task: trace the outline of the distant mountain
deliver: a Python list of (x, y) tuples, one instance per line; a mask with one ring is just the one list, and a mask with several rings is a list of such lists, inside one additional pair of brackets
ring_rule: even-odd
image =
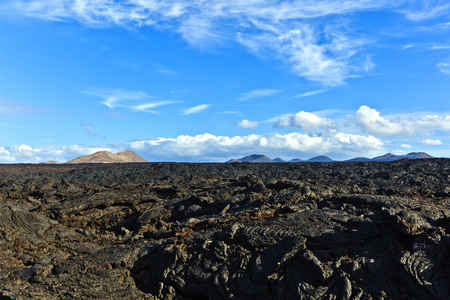
[(240, 159), (232, 159), (226, 162), (229, 162), (227, 163), (239, 162), (243, 162), (262, 163), (271, 163), (275, 161), (271, 159), (264, 155), (254, 154), (252, 155), (246, 156)]
[(286, 162), (286, 161), (278, 157), (278, 158), (273, 159), (273, 162), (278, 162), (278, 163), (282, 162)]
[(79, 157), (65, 163), (69, 164), (92, 163), (121, 163), (142, 162), (149, 162), (131, 151), (125, 151), (117, 153), (111, 153), (107, 151), (100, 151), (93, 154)]
[[(385, 162), (394, 161), (406, 158), (411, 159), (419, 159), (434, 158), (434, 157), (424, 152), (413, 152), (406, 155), (395, 155), (391, 153), (388, 153), (384, 155), (372, 158), (372, 159), (365, 157), (356, 157), (345, 161), (352, 162), (368, 162), (372, 161), (379, 162)], [(247, 156), (240, 159), (231, 159), (226, 163), (239, 162), (269, 163), (272, 162), (287, 162), (280, 158), (271, 159), (264, 155), (255, 154)], [(294, 163), (307, 162), (334, 162), (336, 161), (326, 156), (321, 155), (305, 160), (298, 158), (288, 161)]]
[(295, 159), (290, 160), (290, 162), (294, 163), (298, 163), (303, 162), (305, 161), (299, 158), (295, 158)]
[(392, 154), (393, 153), (387, 153), (387, 154), (380, 156), (372, 158), (372, 161), (393, 161), (398, 160), (404, 157), (401, 156)]
[(313, 158), (307, 160), (306, 162), (333, 162), (335, 161), (330, 158), (322, 155), (322, 156), (313, 157)]
[(52, 160), (50, 160), (44, 163), (45, 164), (61, 164), (63, 163)]
[(411, 159), (417, 159), (434, 158), (434, 157), (424, 152), (412, 152), (406, 155), (395, 155), (391, 153), (388, 153), (382, 156), (379, 156), (372, 159), (372, 161), (386, 162), (387, 161), (394, 161), (406, 158)]
[(405, 154), (405, 158), (415, 159), (430, 158), (434, 158), (434, 157), (424, 152), (413, 152), (406, 155)]
[(357, 158), (353, 158), (345, 161), (354, 162), (367, 162), (372, 160), (370, 158), (362, 157), (355, 157)]

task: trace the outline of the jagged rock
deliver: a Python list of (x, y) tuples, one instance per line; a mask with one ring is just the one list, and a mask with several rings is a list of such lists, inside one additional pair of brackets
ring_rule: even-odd
[(165, 163), (90, 165), (0, 165), (0, 299), (6, 299), (250, 299), (447, 299), (450, 292), (450, 199), (447, 189), (450, 171), (450, 159), (428, 159), (424, 160), (403, 160), (386, 163), (344, 162), (301, 164), (178, 164)]

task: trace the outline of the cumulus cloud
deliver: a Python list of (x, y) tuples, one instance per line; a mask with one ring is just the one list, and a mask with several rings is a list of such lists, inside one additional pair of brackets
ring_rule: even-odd
[(129, 148), (139, 153), (146, 153), (147, 157), (153, 157), (159, 160), (172, 160), (172, 159), (184, 161), (222, 161), (228, 157), (233, 156), (243, 156), (252, 153), (264, 153), (269, 156), (278, 156), (281, 152), (286, 156), (290, 156), (294, 157), (333, 153), (335, 155), (354, 155), (363, 153), (367, 155), (378, 153), (383, 148), (384, 144), (381, 140), (372, 136), (366, 136), (341, 133), (327, 136), (313, 136), (297, 133), (291, 133), (283, 135), (274, 133), (270, 134), (239, 136), (230, 137), (226, 136), (216, 136), (207, 133), (195, 136), (179, 136), (176, 138), (162, 138), (147, 140), (141, 140), (130, 142)]
[(404, 149), (409, 149), (413, 148), (413, 146), (408, 144), (401, 144), (400, 147)]
[(122, 26), (138, 28), (148, 26), (177, 32), (190, 44), (200, 47), (210, 44), (233, 42), (238, 41), (258, 55), (270, 53), (270, 57), (281, 60), (299, 76), (328, 85), (342, 85), (349, 78), (367, 72), (374, 66), (368, 58), (367, 49), (372, 42), (343, 25), (342, 19), (351, 18), (352, 13), (382, 11), (402, 14), (410, 20), (420, 20), (436, 18), (448, 13), (450, 5), (439, 0), (420, 1), (356, 0), (326, 0), (314, 1), (304, 0), (282, 1), (255, 0), (251, 1), (222, 0), (208, 1), (191, 0), (155, 1), (132, 0), (114, 1), (106, 0), (86, 1), (72, 0), (60, 1), (38, 0), (7, 0), (3, 10), (31, 17), (55, 21), (77, 21), (91, 27)]
[(282, 91), (283, 90), (273, 89), (257, 89), (244, 93), (238, 98), (236, 99), (239, 101), (246, 101), (251, 99), (264, 97), (273, 95)]
[(324, 118), (320, 117), (313, 113), (301, 111), (291, 116), (285, 116), (281, 117), (278, 121), (274, 123), (274, 127), (281, 128), (299, 128), (307, 131), (309, 130), (316, 129), (320, 127), (331, 127), (334, 125), (334, 121)]
[(207, 109), (212, 105), (209, 104), (202, 104), (190, 108), (184, 109), (182, 114), (185, 115), (192, 114), (196, 114), (201, 112)]
[(130, 150), (152, 161), (215, 161), (222, 162), (232, 157), (244, 156), (250, 153), (264, 153), (270, 156), (279, 156), (281, 152), (284, 156), (301, 157), (313, 156), (319, 154), (327, 154), (349, 156), (362, 154), (366, 155), (377, 154), (384, 146), (383, 142), (375, 137), (341, 133), (324, 136), (313, 136), (298, 133), (280, 134), (273, 133), (260, 135), (232, 136), (217, 136), (206, 133), (194, 136), (182, 135), (175, 138), (142, 139), (124, 143), (118, 143), (101, 146), (85, 146), (79, 145), (57, 146), (47, 146), (40, 148), (34, 148), (28, 145), (0, 147), (0, 163), (39, 162), (52, 160), (64, 162), (79, 156), (91, 154), (100, 151), (116, 152)]
[(238, 122), (238, 127), (243, 128), (252, 129), (256, 129), (258, 127), (259, 123), (256, 121), (250, 121), (246, 119), (241, 120), (243, 121)]
[(445, 144), (440, 140), (438, 139), (426, 139), (424, 140), (423, 140), (419, 142), (418, 143), (418, 144), (427, 145), (436, 146)]
[(409, 137), (418, 134), (426, 135), (435, 130), (441, 130), (450, 131), (450, 115), (441, 116), (439, 115), (428, 115), (417, 117), (401, 118), (401, 115), (388, 118), (382, 117), (378, 111), (367, 106), (363, 105), (357, 111), (354, 117), (356, 123), (364, 132), (375, 135), (386, 136)]
[(65, 162), (80, 156), (91, 154), (100, 151), (104, 151), (117, 152), (126, 150), (126, 146), (124, 144), (84, 146), (86, 145), (64, 145), (60, 146), (54, 145), (50, 145), (39, 148), (34, 148), (25, 144), (17, 145), (0, 147), (0, 163), (29, 163), (34, 162), (34, 163), (50, 161), (51, 160), (59, 162)]

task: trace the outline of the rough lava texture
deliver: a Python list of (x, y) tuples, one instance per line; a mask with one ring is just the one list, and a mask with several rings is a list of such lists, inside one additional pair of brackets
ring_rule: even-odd
[(450, 159), (429, 159), (425, 160), (403, 160), (386, 163), (370, 163), (240, 164), (177, 164), (171, 163), (72, 165), (0, 165), (0, 299), (448, 299), (450, 290)]

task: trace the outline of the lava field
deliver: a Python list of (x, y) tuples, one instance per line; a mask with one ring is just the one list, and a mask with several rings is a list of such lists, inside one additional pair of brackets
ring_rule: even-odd
[(450, 159), (404, 159), (395, 162), (277, 163), (255, 164), (247, 163), (217, 164), (155, 163), (56, 165), (0, 165), (0, 299), (450, 299)]

